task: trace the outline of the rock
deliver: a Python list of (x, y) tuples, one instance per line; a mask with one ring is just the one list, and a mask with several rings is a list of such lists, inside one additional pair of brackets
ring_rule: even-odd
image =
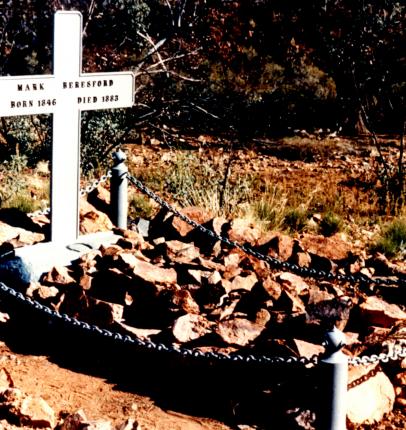
[(111, 422), (106, 420), (88, 420), (83, 410), (78, 410), (76, 413), (72, 414), (65, 418), (65, 419), (59, 428), (59, 430), (113, 430)]
[(401, 408), (406, 410), (406, 371), (402, 371), (396, 375), (393, 381), (395, 388), (396, 399), (395, 402), (397, 406)]
[(350, 367), (348, 380), (349, 386), (347, 397), (347, 426), (351, 429), (360, 424), (373, 424), (380, 421), (384, 415), (392, 411), (394, 406), (395, 398), (395, 394), (393, 386), (391, 382), (384, 372), (380, 370), (377, 365), (369, 365), (367, 366), (360, 366)]
[(125, 422), (116, 426), (116, 430), (140, 430), (142, 429), (140, 424), (133, 418), (128, 418)]
[(342, 260), (346, 259), (351, 251), (351, 245), (347, 242), (343, 240), (339, 233), (336, 234), (330, 237), (326, 237), (319, 235), (305, 234), (301, 238), (301, 244), (305, 250), (320, 257), (324, 257), (328, 259), (333, 261)]
[[(128, 290), (134, 288), (134, 279), (130, 276), (125, 274), (117, 268), (112, 268), (108, 269), (105, 269), (95, 272), (91, 281), (91, 287), (88, 291), (90, 295), (96, 298), (107, 301), (120, 304), (125, 304), (126, 294)], [(82, 288), (84, 287), (80, 284)]]
[(312, 263), (312, 258), (308, 252), (299, 252), (295, 254), (289, 259), (290, 263), (296, 264), (301, 267), (310, 267)]
[(200, 253), (197, 247), (192, 244), (188, 244), (177, 240), (174, 240), (165, 242), (166, 248), (166, 253), (169, 259), (174, 262), (182, 264), (187, 264), (191, 262), (200, 257)]
[(19, 246), (32, 245), (35, 243), (41, 242), (45, 239), (45, 235), (41, 233), (35, 233), (24, 229), (19, 227), (12, 226), (0, 221), (0, 244), (11, 241), (18, 241)]
[(270, 321), (271, 317), (269, 312), (265, 309), (261, 309), (256, 313), (255, 318), (255, 323), (264, 326)]
[(83, 265), (83, 266), (87, 271), (95, 266), (96, 266), (97, 262), (101, 259), (102, 255), (101, 251), (97, 249), (96, 249), (88, 251), (84, 254), (77, 260), (77, 264), (79, 265)]
[(40, 397), (35, 397), (27, 396), (22, 402), (18, 414), (21, 424), (36, 428), (43, 428), (54, 427), (56, 423), (56, 418), (54, 410), (50, 407), (46, 401)]
[(87, 199), (90, 204), (94, 206), (97, 210), (102, 212), (106, 214), (110, 214), (110, 193), (107, 189), (100, 185), (97, 187), (87, 195)]
[(406, 313), (400, 309), (400, 307), (394, 304), (390, 304), (375, 296), (370, 296), (359, 306), (361, 318), (366, 325), (374, 325), (382, 327), (389, 328), (398, 322), (406, 320)]
[(125, 273), (132, 272), (137, 265), (139, 260), (146, 261), (144, 262), (149, 262), (147, 258), (141, 254), (140, 253), (134, 254), (136, 253), (122, 252), (118, 254), (117, 255), (115, 259), (115, 266), (121, 270)]
[(258, 242), (261, 235), (260, 230), (253, 223), (248, 220), (244, 219), (237, 219), (232, 220), (229, 227), (227, 234), (230, 240), (238, 243), (249, 243), (253, 245)]
[(118, 240), (117, 244), (125, 249), (135, 249), (140, 250), (151, 249), (153, 246), (146, 241), (145, 240), (143, 235), (137, 231), (130, 230), (126, 229), (114, 228), (113, 231), (117, 234), (122, 236), (122, 238)]
[(97, 325), (103, 327), (109, 326), (116, 322), (121, 322), (123, 318), (124, 306), (116, 303), (112, 303), (96, 299), (92, 297), (87, 297), (87, 307), (80, 315), (80, 319)]
[(192, 341), (202, 337), (212, 332), (213, 323), (209, 322), (206, 318), (200, 315), (192, 314), (187, 314), (178, 318), (174, 323), (172, 328), (172, 332), (175, 338), (179, 342), (184, 343)]
[(320, 255), (309, 252), (309, 255), (311, 259), (311, 268), (317, 270), (317, 271), (332, 272), (336, 272), (337, 268), (337, 264), (332, 260), (324, 256), (320, 256)]
[(6, 323), (10, 320), (10, 316), (9, 314), (4, 312), (0, 312), (0, 323)]
[(177, 275), (176, 271), (172, 268), (167, 269), (159, 267), (153, 264), (143, 261), (138, 258), (135, 258), (133, 264), (133, 274), (138, 278), (144, 281), (152, 283), (169, 284), (175, 284), (177, 281)]
[(16, 388), (8, 388), (0, 393), (0, 405), (2, 409), (7, 411), (11, 415), (24, 427), (45, 428), (54, 427), (56, 423), (56, 417), (53, 410), (43, 398), (28, 396), (20, 390)]
[(85, 274), (79, 278), (79, 286), (84, 290), (88, 290), (90, 289), (92, 285), (93, 277), (87, 274)]
[(88, 420), (83, 410), (78, 410), (78, 411), (66, 417), (60, 427), (60, 430), (80, 430), (85, 429), (87, 428)]
[(80, 231), (82, 234), (86, 234), (104, 231), (111, 231), (113, 228), (113, 224), (109, 218), (105, 213), (99, 211), (92, 205), (83, 198), (80, 198), (80, 208), (79, 212), (80, 224)]
[(53, 285), (64, 286), (76, 283), (75, 279), (71, 276), (70, 271), (67, 267), (63, 266), (56, 266), (51, 269), (51, 271), (44, 275), (42, 281), (44, 284)]
[(213, 271), (207, 278), (207, 284), (210, 285), (216, 285), (221, 283), (222, 279), (222, 278), (219, 272), (217, 271)]
[(87, 425), (85, 428), (87, 430), (113, 430), (113, 428), (111, 422), (106, 420), (91, 420)]
[(226, 270), (230, 267), (236, 267), (240, 264), (241, 258), (241, 256), (239, 252), (231, 252), (231, 253), (225, 256), (223, 262), (224, 262), (224, 266)]
[(258, 281), (258, 279), (255, 273), (251, 273), (250, 275), (246, 276), (236, 276), (231, 282), (226, 290), (227, 292), (239, 290), (243, 290), (250, 291), (253, 287)]
[(289, 272), (282, 272), (277, 276), (276, 280), (291, 291), (295, 291), (299, 295), (303, 293), (308, 291), (309, 287), (307, 283), (303, 280), (303, 278), (299, 276)]
[(306, 323), (314, 323), (320, 325), (327, 330), (334, 326), (343, 331), (348, 322), (353, 305), (351, 301), (348, 297), (341, 297), (339, 298), (334, 298), (330, 300), (323, 300), (319, 302), (308, 304), (306, 307)]
[(0, 392), (2, 392), (10, 388), (12, 388), (14, 387), (14, 383), (11, 377), (11, 376), (7, 370), (8, 369), (3, 368), (1, 369), (0, 370)]
[(115, 326), (119, 328), (121, 332), (125, 333), (126, 334), (133, 335), (138, 338), (142, 340), (150, 340), (150, 337), (153, 336), (158, 335), (163, 330), (157, 329), (146, 329), (134, 327), (130, 325), (126, 324), (122, 322), (116, 322)]
[[(212, 214), (201, 208), (197, 207), (188, 207), (181, 210), (180, 211), (181, 214), (198, 223), (199, 224), (203, 224), (207, 222), (213, 218)], [(178, 217), (174, 217), (172, 221), (172, 226), (180, 237), (184, 237), (194, 229), (194, 227), (182, 220)]]
[(62, 294), (59, 289), (53, 286), (47, 287), (49, 286), (45, 286), (35, 283), (31, 283), (29, 288), (26, 293), (27, 295), (32, 297), (36, 300), (47, 305), (48, 306), (57, 305), (60, 300)]
[(374, 270), (376, 275), (381, 276), (389, 276), (393, 275), (393, 266), (388, 260), (385, 255), (378, 252), (364, 263), (368, 267), (372, 267)]
[(305, 341), (300, 339), (294, 339), (293, 341), (296, 346), (298, 353), (299, 356), (302, 357), (310, 358), (316, 355), (320, 355), (320, 354), (324, 353), (325, 349), (323, 346)]
[(178, 311), (182, 311), (182, 313), (193, 314), (200, 314), (200, 309), (198, 305), (193, 298), (191, 294), (187, 289), (173, 289), (168, 306), (171, 310)]
[(23, 392), (19, 389), (18, 388), (10, 387), (0, 392), (0, 401), (3, 405), (4, 406), (11, 406), (19, 404), (23, 399), (25, 396)]
[(316, 413), (313, 411), (308, 409), (294, 408), (295, 409), (290, 409), (285, 412), (286, 415), (290, 420), (295, 427), (294, 428), (298, 430), (317, 430), (317, 426)]
[(302, 300), (300, 299), (295, 291), (290, 291), (286, 290), (283, 290), (279, 299), (277, 302), (278, 308), (282, 308), (284, 310), (294, 314), (305, 314), (306, 308)]
[(200, 257), (197, 258), (197, 263), (205, 269), (219, 271), (224, 271), (225, 269), (224, 265), (211, 260), (210, 260)]
[(226, 343), (231, 345), (246, 346), (260, 335), (265, 328), (265, 326), (261, 324), (256, 323), (244, 318), (237, 318), (239, 317), (226, 320), (220, 321), (216, 330), (217, 333), (221, 338)]
[(406, 387), (406, 371), (404, 371), (399, 373), (395, 376), (394, 381), (395, 385), (402, 387)]
[(270, 277), (269, 277), (263, 281), (262, 286), (265, 291), (273, 301), (277, 301), (281, 297), (282, 291), (282, 287), (279, 283), (275, 281)]
[(292, 255), (293, 250), (294, 246), (294, 240), (290, 236), (284, 235), (280, 233), (272, 233), (260, 238), (255, 245), (262, 254), (268, 254), (279, 258), (284, 261), (288, 260)]

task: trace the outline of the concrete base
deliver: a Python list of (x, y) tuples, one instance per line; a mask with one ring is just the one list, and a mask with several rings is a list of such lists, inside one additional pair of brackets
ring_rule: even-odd
[(0, 280), (12, 287), (17, 286), (26, 286), (31, 282), (38, 281), (43, 273), (50, 271), (55, 266), (67, 266), (91, 250), (97, 249), (102, 245), (108, 245), (116, 243), (120, 237), (110, 232), (100, 232), (79, 237), (74, 243), (68, 245), (64, 245), (52, 242), (42, 242), (33, 245), (15, 249), (14, 256), (0, 262)]

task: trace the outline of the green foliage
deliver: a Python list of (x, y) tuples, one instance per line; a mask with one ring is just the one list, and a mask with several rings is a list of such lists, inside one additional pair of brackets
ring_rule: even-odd
[(252, 179), (249, 175), (241, 176), (230, 181), (224, 177), (227, 173), (221, 169), (216, 169), (212, 166), (206, 163), (202, 163), (201, 159), (193, 154), (182, 154), (176, 158), (174, 165), (168, 171), (165, 181), (166, 189), (171, 196), (182, 206), (200, 206), (212, 211), (216, 215), (228, 216), (237, 214), (241, 204), (247, 201), (250, 194)]
[(319, 228), (320, 228), (320, 233), (325, 236), (330, 236), (340, 231), (342, 227), (343, 223), (343, 222), (342, 218), (338, 215), (332, 212), (326, 212), (322, 217)]
[(154, 207), (147, 196), (137, 194), (130, 200), (129, 205), (129, 213), (131, 218), (135, 218), (140, 217), (140, 218), (149, 219), (153, 216), (154, 212)]
[(109, 155), (112, 150), (122, 143), (125, 137), (128, 136), (129, 130), (130, 113), (124, 109), (113, 109), (115, 110), (91, 111), (86, 111), (82, 113), (81, 150), (81, 162), (82, 172), (86, 175), (95, 170), (104, 169), (112, 164)]
[(406, 218), (397, 218), (387, 225), (378, 241), (371, 246), (370, 250), (373, 252), (383, 252), (386, 256), (391, 257), (398, 255), (401, 256), (401, 255), (406, 256)]
[(25, 190), (27, 186), (27, 182), (23, 174), (24, 170), (27, 166), (27, 156), (20, 156), (14, 155), (7, 161), (3, 162), (0, 166), (1, 184), (0, 197), (2, 206), (8, 201)]
[(7, 144), (7, 151), (3, 154), (3, 158), (7, 158), (13, 155), (24, 154), (28, 166), (33, 166), (39, 161), (45, 159), (49, 159), (51, 150), (51, 138), (50, 125), (51, 119), (49, 115), (36, 115), (34, 116), (10, 117), (1, 119), (0, 128), (0, 135)]
[(27, 192), (29, 191), (25, 190), (19, 194), (11, 196), (2, 206), (4, 208), (13, 208), (25, 213), (30, 213), (35, 211), (39, 209), (40, 205), (37, 201), (33, 200), (32, 196)]
[(254, 218), (264, 224), (266, 229), (271, 230), (277, 230), (282, 227), (285, 219), (287, 199), (286, 193), (278, 186), (267, 186), (265, 191), (260, 199), (256, 200), (252, 203)]
[(23, 173), (27, 166), (27, 156), (19, 156), (13, 155), (9, 160), (4, 162), (0, 166), (1, 183), (0, 196), (1, 207), (14, 207), (26, 211), (31, 211), (32, 207), (32, 199), (27, 194), (27, 181)]
[(306, 209), (299, 207), (295, 208), (292, 208), (287, 211), (283, 222), (285, 227), (289, 229), (292, 232), (300, 232), (304, 230), (308, 222), (308, 212)]

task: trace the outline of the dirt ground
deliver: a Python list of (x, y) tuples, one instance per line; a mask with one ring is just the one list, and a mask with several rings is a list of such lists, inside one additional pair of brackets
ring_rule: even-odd
[[(198, 395), (194, 398), (188, 398), (195, 390), (185, 389), (185, 393), (179, 393), (180, 389), (172, 379), (170, 366), (164, 372), (165, 364), (159, 365), (155, 358), (151, 361), (133, 351), (127, 351), (124, 358), (121, 350), (116, 352), (102, 342), (91, 342), (80, 334), (61, 333), (62, 339), (55, 340), (56, 333), (40, 326), (30, 319), (24, 319), (25, 322), (18, 321), (17, 327), (11, 322), (9, 327), (3, 327), (0, 339), (0, 367), (7, 369), (16, 387), (28, 395), (41, 397), (62, 417), (80, 410), (84, 411), (89, 420), (107, 420), (116, 425), (122, 424), (127, 418), (134, 417), (143, 430), (162, 430), (166, 429), (183, 430), (226, 430), (231, 428), (218, 420), (207, 418), (216, 414), (213, 410), (216, 406)], [(8, 428), (6, 423), (0, 420), (0, 428)]]

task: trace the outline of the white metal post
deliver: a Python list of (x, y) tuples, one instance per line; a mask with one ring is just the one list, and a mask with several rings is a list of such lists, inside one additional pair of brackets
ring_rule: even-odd
[(127, 229), (128, 204), (128, 178), (127, 180), (128, 169), (125, 163), (126, 155), (120, 150), (113, 154), (114, 162), (114, 167), (112, 168), (111, 187), (111, 207), (112, 221), (118, 228)]
[(345, 335), (335, 327), (326, 333), (325, 344), (325, 355), (320, 361), (322, 368), (322, 384), (323, 390), (321, 394), (322, 398), (321, 417), (321, 430), (346, 430), (346, 415), (347, 407), (346, 402), (347, 394), (348, 372), (348, 357), (342, 352), (342, 348), (345, 344)]

